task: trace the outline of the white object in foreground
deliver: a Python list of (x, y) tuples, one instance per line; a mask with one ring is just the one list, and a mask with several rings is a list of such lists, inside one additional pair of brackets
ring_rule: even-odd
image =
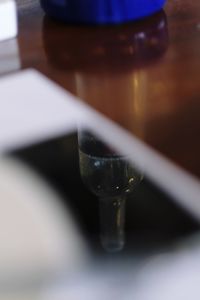
[(14, 0), (1, 0), (0, 3), (0, 41), (1, 41), (16, 37), (17, 33), (17, 21), (16, 4)]
[(23, 283), (27, 284), (35, 280), (41, 280), (50, 278), (63, 270), (71, 275), (85, 263), (88, 255), (86, 246), (67, 208), (62, 206), (62, 201), (53, 190), (49, 187), (35, 174), (27, 167), (14, 159), (2, 158), (0, 160), (0, 242), (0, 300), (2, 295), (2, 287), (9, 287), (8, 292), (13, 286), (17, 286)]

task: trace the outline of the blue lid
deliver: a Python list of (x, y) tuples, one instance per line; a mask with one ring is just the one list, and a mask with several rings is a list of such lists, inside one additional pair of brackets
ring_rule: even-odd
[(166, 0), (40, 0), (43, 8), (47, 14), (51, 16), (59, 19), (63, 21), (71, 23), (98, 24), (115, 24), (134, 20), (145, 17), (158, 11), (162, 8)]

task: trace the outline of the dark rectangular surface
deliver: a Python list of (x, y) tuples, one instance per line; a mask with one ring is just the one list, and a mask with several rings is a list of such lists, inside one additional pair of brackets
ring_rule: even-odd
[[(85, 237), (94, 253), (105, 253), (101, 244), (100, 239), (99, 198), (114, 197), (120, 195), (125, 196), (126, 200), (125, 225), (125, 245), (122, 254), (130, 253), (134, 253), (139, 250), (144, 252), (153, 250), (172, 245), (180, 239), (198, 230), (199, 226), (190, 216), (177, 206), (174, 203), (171, 198), (162, 192), (159, 188), (154, 185), (146, 178), (145, 174), (135, 170), (133, 166), (129, 164), (125, 158), (116, 153), (104, 143), (94, 136), (87, 132), (83, 132), (79, 137), (79, 144), (77, 138), (77, 133), (62, 137), (18, 151), (12, 154), (27, 163), (61, 194), (64, 203), (71, 211), (82, 233)], [(94, 164), (87, 165), (83, 158), (80, 161), (80, 156), (83, 152), (90, 155), (90, 159), (94, 160)], [(135, 180), (136, 184), (129, 185), (130, 179)], [(130, 189), (126, 195), (127, 186)], [(96, 165), (98, 170), (93, 171)], [(98, 184), (102, 187), (98, 190)], [(83, 163), (86, 166), (84, 171)], [(88, 143), (88, 135), (90, 139)], [(82, 171), (80, 175), (80, 168)]]

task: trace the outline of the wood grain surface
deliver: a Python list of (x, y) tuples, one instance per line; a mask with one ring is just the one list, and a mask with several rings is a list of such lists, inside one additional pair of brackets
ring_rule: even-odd
[[(31, 67), (37, 69), (71, 92), (77, 95), (92, 106), (139, 137), (160, 152), (194, 174), (200, 176), (200, 72), (200, 2), (185, 0), (169, 0), (164, 10), (151, 17), (141, 21), (113, 27), (90, 27), (74, 26), (57, 22), (46, 17), (41, 9), (38, 0), (18, 0), (19, 27), (18, 44), (22, 69)], [(10, 58), (7, 51), (2, 51), (0, 43), (0, 61), (9, 62)]]

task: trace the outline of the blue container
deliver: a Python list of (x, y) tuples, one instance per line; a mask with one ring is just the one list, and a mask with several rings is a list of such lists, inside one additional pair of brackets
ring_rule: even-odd
[(40, 0), (43, 8), (48, 15), (61, 20), (65, 22), (71, 23), (88, 24), (116, 24), (136, 20), (150, 15), (160, 10), (163, 6), (166, 0)]

